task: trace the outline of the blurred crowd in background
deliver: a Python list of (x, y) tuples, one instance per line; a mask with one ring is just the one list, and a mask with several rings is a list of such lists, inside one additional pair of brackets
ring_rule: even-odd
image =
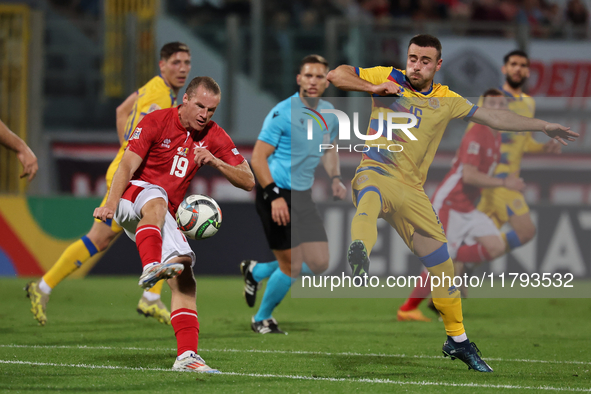
[[(533, 35), (538, 37), (551, 36), (567, 25), (583, 28), (587, 28), (589, 21), (589, 9), (584, 0), (417, 0), (296, 0), (292, 1), (264, 1), (265, 19), (277, 27), (287, 27), (312, 28), (320, 26), (329, 18), (335, 16), (342, 16), (354, 21), (364, 21), (370, 23), (388, 23), (399, 18), (403, 18), (419, 22), (424, 21), (479, 21), (527, 23), (531, 27)], [(206, 24), (230, 14), (249, 15), (251, 7), (251, 0), (168, 0), (167, 5), (168, 11), (189, 21), (193, 24)], [(99, 18), (100, 6), (99, 0), (50, 0), (54, 5), (65, 12), (75, 15)]]

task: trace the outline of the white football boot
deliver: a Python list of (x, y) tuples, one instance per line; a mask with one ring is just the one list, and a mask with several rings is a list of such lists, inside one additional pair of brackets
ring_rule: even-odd
[(179, 356), (176, 360), (171, 370), (178, 371), (184, 371), (206, 373), (221, 373), (219, 370), (209, 367), (205, 362), (200, 356), (193, 352), (186, 352)]
[(154, 286), (159, 280), (166, 279), (170, 279), (176, 277), (182, 273), (185, 265), (178, 263), (172, 263), (168, 262), (166, 263), (152, 263), (145, 266), (139, 281), (138, 285), (144, 289), (147, 290)]

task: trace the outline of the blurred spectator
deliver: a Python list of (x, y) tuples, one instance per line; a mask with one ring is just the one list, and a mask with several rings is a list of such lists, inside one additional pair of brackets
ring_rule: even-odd
[(585, 5), (582, 0), (570, 0), (567, 5), (566, 10), (566, 19), (574, 25), (577, 26), (586, 26), (588, 19), (588, 11)]
[(419, 0), (414, 4), (417, 4), (417, 8), (415, 10), (412, 15), (412, 19), (416, 21), (420, 21), (437, 20), (441, 19), (445, 16), (443, 10), (445, 10), (445, 7), (440, 7), (440, 4), (432, 0)]

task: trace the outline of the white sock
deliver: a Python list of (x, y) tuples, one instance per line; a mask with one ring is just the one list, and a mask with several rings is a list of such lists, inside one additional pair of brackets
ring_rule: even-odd
[(466, 334), (467, 333), (463, 333), (463, 334), (456, 336), (452, 336), (451, 338), (457, 343), (466, 341), (468, 338)]
[(40, 290), (44, 293), (49, 294), (51, 293), (52, 289), (42, 278), (38, 285)]
[(177, 360), (181, 360), (185, 358), (189, 357), (196, 354), (192, 351), (185, 351), (184, 353), (177, 357)]
[(160, 294), (152, 293), (154, 292), (144, 291), (143, 293), (143, 297), (147, 299), (149, 301), (154, 301), (160, 299)]

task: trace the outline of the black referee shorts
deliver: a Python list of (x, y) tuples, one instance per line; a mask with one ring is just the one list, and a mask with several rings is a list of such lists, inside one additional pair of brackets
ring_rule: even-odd
[(327, 237), (322, 220), (316, 207), (312, 199), (311, 190), (301, 191), (293, 191), (286, 189), (280, 189), (280, 196), (284, 198), (288, 205), (290, 213), (290, 222), (285, 226), (280, 226), (272, 220), (271, 203), (263, 199), (263, 189), (257, 182), (256, 189), (256, 208), (262, 223), (264, 230), (270, 249), (275, 250), (287, 250), (306, 242), (327, 242)]

